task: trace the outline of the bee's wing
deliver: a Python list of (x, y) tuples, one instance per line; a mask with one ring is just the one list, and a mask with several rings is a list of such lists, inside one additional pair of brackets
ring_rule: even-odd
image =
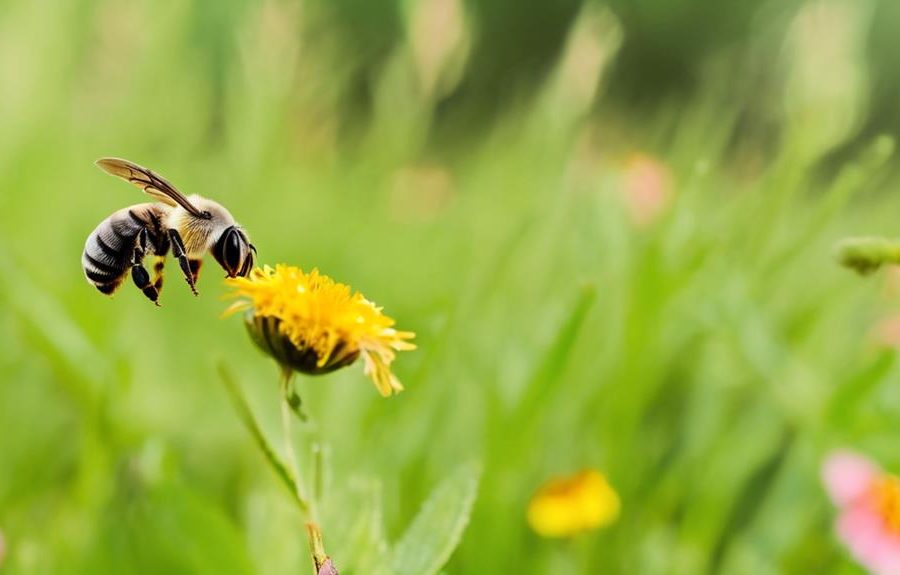
[(96, 165), (108, 173), (121, 178), (135, 185), (157, 200), (173, 207), (179, 205), (196, 217), (205, 219), (207, 215), (195, 207), (188, 199), (166, 180), (152, 171), (124, 159), (112, 158), (102, 158), (96, 161)]

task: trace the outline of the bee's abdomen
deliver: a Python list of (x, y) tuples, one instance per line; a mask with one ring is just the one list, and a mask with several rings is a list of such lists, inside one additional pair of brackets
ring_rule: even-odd
[(113, 293), (122, 282), (131, 266), (131, 260), (137, 236), (144, 227), (152, 223), (148, 211), (151, 204), (142, 205), (117, 211), (101, 222), (87, 238), (82, 258), (82, 264), (86, 279), (100, 291), (107, 295)]

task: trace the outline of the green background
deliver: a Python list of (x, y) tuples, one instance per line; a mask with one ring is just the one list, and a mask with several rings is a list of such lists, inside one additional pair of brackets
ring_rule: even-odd
[[(235, 373), (266, 433), (279, 443), (277, 368), (252, 346), (237, 318), (224, 319), (222, 272), (209, 257), (194, 298), (170, 261), (159, 310), (128, 284), (110, 300), (85, 283), (79, 261), (86, 235), (110, 212), (145, 198), (92, 166), (100, 156), (121, 156), (158, 171), (184, 191), (222, 201), (249, 232), (263, 262), (313, 267), (360, 290), (417, 337), (418, 351), (400, 355), (394, 369), (408, 390), (392, 399), (381, 398), (358, 366), (298, 383), (314, 423), (297, 432), (298, 449), (324, 445), (323, 532), (341, 573), (365, 573), (363, 553), (381, 540), (397, 541), (433, 488), (468, 462), (481, 462), (481, 483), (470, 522), (446, 573), (854, 573), (858, 570), (833, 534), (834, 512), (819, 483), (823, 455), (841, 445), (864, 452), (889, 469), (900, 469), (900, 376), (896, 356), (900, 286), (889, 270), (863, 280), (835, 264), (832, 247), (844, 235), (894, 233), (898, 208), (894, 135), (900, 127), (897, 57), (900, 22), (894, 1), (752, 2), (621, 0), (600, 3), (436, 0), (174, 1), (5, 0), (0, 8), (0, 526), (7, 547), (1, 573), (310, 573), (301, 519), (234, 413), (215, 367), (222, 361)], [(621, 519), (607, 529), (564, 541), (540, 540), (524, 522), (528, 499), (544, 481), (588, 467), (603, 470), (624, 501)], [(671, 181), (669, 202), (647, 226), (631, 221), (626, 199), (636, 153)]]

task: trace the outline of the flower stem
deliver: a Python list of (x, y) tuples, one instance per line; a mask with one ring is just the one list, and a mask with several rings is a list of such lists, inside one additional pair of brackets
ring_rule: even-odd
[(321, 531), (316, 523), (311, 522), (306, 524), (310, 551), (314, 564), (314, 569), (318, 575), (339, 575), (331, 560), (325, 552)]
[(219, 363), (219, 370), (222, 381), (231, 398), (240, 419), (248, 430), (270, 465), (284, 485), (288, 488), (301, 512), (305, 515), (310, 516), (310, 506), (297, 479), (288, 469), (278, 456), (267, 440), (253, 415), (243, 394), (232, 375), (223, 363)]
[(307, 508), (310, 518), (315, 521), (316, 517), (315, 508), (307, 497), (301, 480), (300, 469), (293, 443), (292, 421), (294, 414), (289, 398), (290, 392), (290, 380), (293, 373), (285, 369), (282, 373), (281, 388), (282, 388), (281, 409), (281, 416), (284, 445), (285, 452), (290, 471), (295, 479), (294, 483), (297, 499), (310, 502)]
[[(290, 492), (301, 513), (311, 521), (306, 524), (308, 540), (317, 575), (339, 575), (332, 561), (325, 553), (320, 529), (316, 522), (317, 512), (313, 501), (307, 498), (300, 475), (296, 454), (293, 447), (291, 422), (294, 414), (287, 392), (282, 394), (281, 402), (282, 422), (286, 455), (290, 468), (280, 459), (264, 435), (235, 379), (224, 364), (220, 363), (218, 367), (224, 385), (229, 394), (240, 418), (278, 477)], [(282, 391), (289, 391), (290, 373), (285, 373), (282, 380)], [(321, 465), (317, 454), (317, 468)], [(316, 476), (321, 472), (317, 469)]]
[(324, 471), (324, 450), (321, 444), (317, 440), (313, 444), (313, 484), (312, 488), (313, 492), (313, 499), (317, 501), (323, 497)]

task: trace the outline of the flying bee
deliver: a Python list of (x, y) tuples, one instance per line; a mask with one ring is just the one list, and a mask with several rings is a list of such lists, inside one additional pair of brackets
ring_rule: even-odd
[[(116, 211), (100, 223), (87, 238), (82, 257), (82, 266), (88, 281), (102, 293), (110, 295), (121, 285), (130, 268), (132, 280), (145, 296), (157, 305), (163, 282), (163, 271), (165, 259), (170, 249), (194, 295), (203, 255), (209, 251), (229, 277), (247, 276), (254, 265), (256, 250), (228, 210), (215, 201), (197, 195), (185, 196), (161, 176), (129, 161), (115, 158), (102, 158), (95, 163), (104, 171), (132, 183), (153, 198), (155, 202), (138, 204)], [(143, 265), (144, 257), (150, 255), (155, 256), (153, 279)]]

